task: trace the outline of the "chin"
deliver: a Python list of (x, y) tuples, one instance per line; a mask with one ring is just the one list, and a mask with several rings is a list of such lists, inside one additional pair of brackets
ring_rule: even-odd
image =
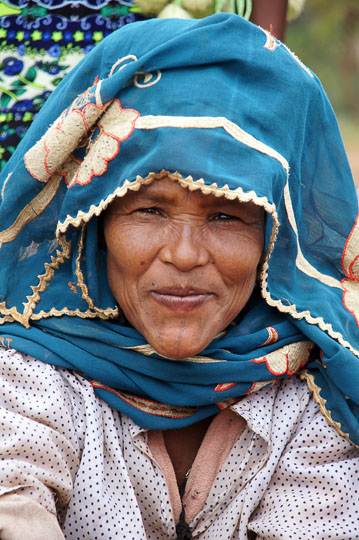
[(221, 330), (218, 324), (208, 324), (204, 317), (198, 318), (194, 321), (189, 318), (177, 318), (173, 321), (168, 319), (144, 320), (138, 330), (144, 337), (149, 345), (160, 355), (167, 358), (175, 360), (181, 360), (201, 354), (204, 349), (211, 343)]
[(155, 344), (149, 342), (150, 344), (157, 353), (162, 356), (172, 360), (183, 360), (187, 358), (195, 356), (201, 353), (205, 349), (208, 344), (205, 344), (199, 348), (198, 344), (191, 346), (187, 344), (184, 346), (175, 347), (175, 340), (171, 340), (169, 344), (161, 343), (156, 342), (156, 346)]
[(173, 351), (166, 353), (166, 351), (161, 352), (158, 350), (154, 348), (155, 350), (159, 355), (168, 359), (178, 361), (183, 360), (197, 356), (200, 352), (201, 351), (191, 352), (191, 351), (183, 353), (175, 354), (173, 354)]

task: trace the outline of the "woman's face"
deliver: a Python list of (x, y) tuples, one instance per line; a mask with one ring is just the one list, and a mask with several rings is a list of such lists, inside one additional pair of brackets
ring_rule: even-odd
[(261, 208), (251, 203), (241, 203), (183, 188), (178, 183), (165, 178), (143, 187), (137, 192), (129, 192), (122, 198), (116, 199), (105, 213), (104, 232), (107, 249), (107, 270), (110, 287), (127, 320), (143, 335), (151, 346), (161, 355), (175, 359), (181, 359), (198, 354), (231, 322), (242, 309), (251, 295), (255, 283), (256, 271), (263, 249), (264, 212)]

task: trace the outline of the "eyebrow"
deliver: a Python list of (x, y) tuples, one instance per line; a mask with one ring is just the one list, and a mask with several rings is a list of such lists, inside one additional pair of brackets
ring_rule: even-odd
[[(170, 205), (176, 203), (177, 197), (163, 191), (159, 192), (147, 193), (143, 192), (141, 198), (144, 203), (148, 202), (157, 203), (165, 203)], [(222, 201), (219, 200), (213, 196), (200, 193), (201, 197), (200, 203), (200, 207), (206, 207), (210, 201), (210, 205), (214, 208), (219, 205), (224, 203), (226, 207), (230, 205), (225, 204), (231, 202), (226, 199)], [(188, 192), (189, 195), (193, 192)], [(137, 196), (139, 193), (137, 191)]]
[(137, 192), (136, 194), (137, 198), (139, 195), (142, 199), (153, 202), (165, 202), (172, 203), (175, 201), (175, 197), (163, 192), (156, 192), (152, 193), (144, 192)]
[[(141, 204), (154, 203), (160, 204), (165, 203), (170, 205), (176, 202), (176, 196), (169, 193), (165, 190), (157, 189), (152, 191), (142, 190), (130, 192), (131, 196), (131, 203), (136, 203), (140, 197), (141, 198)], [(246, 207), (248, 203), (237, 200), (229, 200), (224, 197), (216, 197), (199, 192), (201, 196), (200, 207), (206, 207), (210, 202), (209, 207), (213, 209), (220, 208), (224, 211), (229, 210), (235, 206), (238, 211), (245, 212), (249, 211)], [(187, 192), (190, 193), (199, 193), (197, 192)]]

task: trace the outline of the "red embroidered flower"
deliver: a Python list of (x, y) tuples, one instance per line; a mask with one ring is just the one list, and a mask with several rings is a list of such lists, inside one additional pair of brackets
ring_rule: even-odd
[(109, 104), (95, 103), (89, 100), (95, 95), (94, 89), (98, 81), (96, 79), (93, 85), (74, 101), (70, 107), (64, 111), (51, 127), (47, 131), (43, 137), (25, 155), (25, 165), (30, 174), (36, 179), (41, 182), (47, 182), (50, 177), (57, 172), (66, 157), (78, 146), (80, 141), (87, 135), (90, 129), (102, 114)]
[(341, 282), (344, 291), (343, 296), (343, 305), (355, 318), (357, 326), (359, 327), (359, 213), (354, 225), (349, 235), (344, 248), (342, 258), (342, 268), (347, 277), (342, 280)]
[(343, 296), (343, 304), (346, 309), (353, 315), (356, 321), (357, 326), (359, 327), (359, 279), (343, 279), (341, 283), (342, 283), (344, 291)]
[(268, 337), (266, 341), (261, 345), (261, 347), (274, 343), (278, 340), (278, 333), (276, 329), (272, 327), (266, 327), (266, 329), (268, 333)]
[(215, 392), (220, 392), (228, 390), (235, 386), (238, 383), (220, 383), (222, 384), (218, 384), (215, 388)]
[(94, 176), (101, 176), (107, 171), (109, 162), (116, 157), (119, 152), (120, 146), (120, 142), (124, 141), (130, 137), (135, 127), (135, 123), (140, 114), (139, 112), (133, 109), (122, 109), (119, 99), (115, 99), (106, 111), (98, 123), (99, 133), (95, 140), (90, 147), (88, 152), (82, 162), (72, 155), (70, 160), (64, 164), (61, 170), (69, 188), (76, 184), (85, 185), (92, 181)]
[(272, 374), (277, 376), (286, 374), (291, 375), (295, 373), (303, 366), (307, 363), (313, 344), (309, 341), (303, 341), (297, 342), (285, 346), (266, 355), (266, 356), (250, 360), (255, 363), (266, 363), (267, 368)]

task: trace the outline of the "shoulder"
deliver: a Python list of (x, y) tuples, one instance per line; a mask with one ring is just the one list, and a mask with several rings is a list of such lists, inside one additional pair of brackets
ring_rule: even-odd
[(292, 437), (308, 407), (311, 400), (311, 396), (306, 384), (296, 377), (289, 378), (277, 381), (249, 394), (232, 407), (236, 412), (245, 418), (250, 429), (260, 435), (269, 443), (283, 447)]
[(325, 441), (327, 445), (334, 444), (343, 450), (354, 447), (336, 429), (327, 422), (306, 383), (297, 376), (293, 376), (282, 380), (273, 385), (265, 387), (260, 390), (249, 395), (232, 408), (245, 418), (250, 428), (261, 435), (279, 453), (291, 447), (309, 444), (314, 446), (321, 441)]
[(33, 357), (15, 350), (0, 347), (0, 376), (1, 380), (0, 395), (0, 406), (6, 415), (15, 415), (44, 424), (67, 435), (70, 430), (79, 440), (83, 441), (88, 430), (93, 428), (101, 431), (105, 422), (104, 417), (113, 425), (114, 421), (112, 408), (97, 397), (91, 383), (78, 373), (42, 362)]
[(98, 401), (89, 382), (65, 369), (41, 362), (31, 356), (12, 349), (0, 347), (0, 375), (1, 379), (0, 398), (0, 406), (7, 415), (14, 415), (39, 422), (60, 431), (66, 430), (74, 427), (78, 422), (83, 423), (80, 417), (84, 417), (87, 407), (94, 409), (98, 406)]
[(2, 383), (1, 394), (3, 399), (7, 398), (6, 405), (10, 407), (12, 403), (15, 406), (31, 400), (33, 407), (34, 399), (39, 402), (51, 400), (55, 401), (66, 396), (68, 386), (60, 371), (50, 364), (46, 364), (37, 360), (31, 356), (24, 354), (13, 349), (7, 349), (0, 346), (0, 372)]
[(328, 419), (323, 415), (318, 404), (315, 400), (305, 381), (300, 380), (298, 376), (282, 382), (277, 394), (276, 401), (282, 416), (290, 417), (294, 402), (298, 404), (295, 408), (297, 412), (290, 439), (288, 440), (285, 452), (288, 456), (300, 455), (304, 463), (309, 460), (312, 464), (317, 460), (317, 464), (339, 461), (352, 457), (359, 458), (359, 450), (352, 445), (340, 430), (340, 425), (335, 426), (328, 423)]
[[(258, 505), (250, 520), (249, 529), (254, 531), (261, 540), (269, 538), (324, 538), (333, 540), (339, 538), (348, 540), (354, 537), (356, 529), (352, 517), (358, 515), (359, 507), (357, 500), (353, 495), (356, 491), (359, 478), (359, 450), (349, 443), (333, 426), (329, 425), (307, 387), (305, 382), (294, 377), (280, 383), (276, 391), (274, 401), (269, 464), (270, 473)], [(291, 426), (283, 438), (286, 425)]]

